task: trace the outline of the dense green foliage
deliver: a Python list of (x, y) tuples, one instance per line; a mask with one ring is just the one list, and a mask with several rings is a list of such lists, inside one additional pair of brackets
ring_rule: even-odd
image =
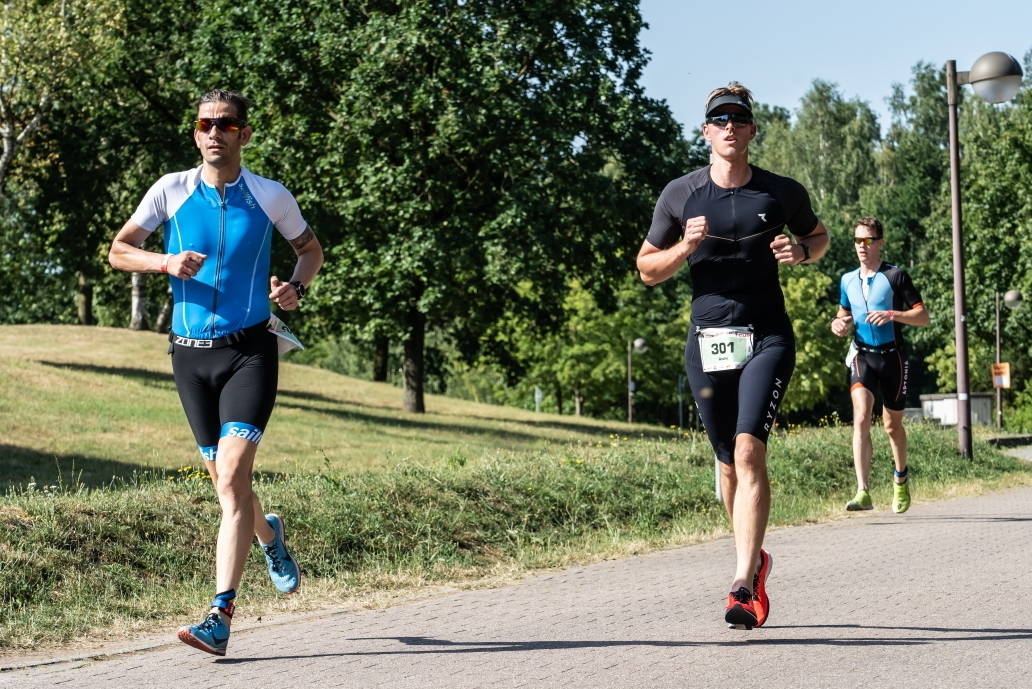
[[(0, 323), (69, 322), (129, 325), (129, 276), (113, 273), (104, 260), (109, 240), (157, 176), (198, 162), (188, 132), (195, 97), (214, 86), (237, 88), (252, 97), (255, 135), (244, 162), (292, 189), (326, 249), (329, 262), (294, 324), (315, 347), (308, 360), (368, 376), (375, 358), (405, 390), (408, 409), (421, 409), (424, 382), (434, 391), (531, 407), (538, 387), (546, 409), (620, 419), (626, 406), (626, 341), (643, 336), (650, 350), (635, 358), (637, 418), (676, 424), (681, 348), (692, 291), (686, 276), (653, 289), (636, 282), (632, 264), (663, 184), (708, 159), (698, 132), (682, 132), (665, 105), (645, 96), (638, 80), (648, 59), (639, 42), (642, 21), (636, 2), (455, 0), (384, 1), (299, 0), (284, 6), (246, 0), (207, 0), (199, 22), (196, 8), (161, 0), (32, 0), (4, 3), (0, 56), (4, 147), (0, 165), (0, 267), (9, 278), (11, 298), (0, 303)], [(948, 391), (954, 386), (946, 115), (943, 69), (920, 63), (910, 84), (888, 86), (893, 121), (879, 124), (870, 106), (817, 77), (795, 111), (758, 104), (753, 162), (803, 182), (833, 238), (831, 252), (817, 267), (783, 270), (786, 295), (802, 347), (794, 387), (783, 409), (798, 418), (821, 416), (843, 395), (842, 343), (826, 334), (839, 275), (856, 264), (848, 237), (854, 217), (875, 213), (888, 229), (885, 258), (910, 270), (933, 315), (931, 327), (910, 330), (915, 392)], [(962, 94), (961, 132), (972, 388), (988, 389), (995, 291), (1032, 288), (1032, 274), (1021, 249), (1031, 237), (1032, 97), (1027, 86), (1013, 103), (992, 107)], [(1027, 317), (1004, 315), (1005, 354), (1021, 392), (1032, 357)], [(150, 304), (139, 325), (152, 327), (168, 295), (165, 279), (151, 275), (142, 282)], [(292, 253), (279, 241), (275, 269), (288, 271)]]

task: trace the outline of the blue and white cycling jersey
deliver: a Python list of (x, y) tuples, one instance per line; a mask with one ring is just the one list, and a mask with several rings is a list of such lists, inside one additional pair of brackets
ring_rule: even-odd
[(843, 275), (840, 280), (840, 306), (851, 314), (855, 328), (854, 339), (859, 344), (874, 347), (903, 346), (902, 326), (896, 321), (877, 326), (866, 321), (869, 311), (898, 310), (909, 310), (923, 302), (908, 273), (896, 266), (883, 262), (872, 276), (862, 277), (859, 268)]
[(165, 251), (172, 254), (190, 250), (207, 256), (199, 272), (189, 281), (170, 276), (174, 305), (171, 328), (176, 335), (201, 339), (214, 339), (256, 324), (269, 318), (269, 286), (271, 239), (273, 226), (287, 241), (299, 237), (307, 227), (295, 199), (281, 183), (255, 175), (244, 167), (236, 181), (225, 186), (224, 196), (202, 180), (200, 168), (165, 175), (149, 189), (132, 217), (133, 222), (150, 232), (165, 224), (164, 241)]

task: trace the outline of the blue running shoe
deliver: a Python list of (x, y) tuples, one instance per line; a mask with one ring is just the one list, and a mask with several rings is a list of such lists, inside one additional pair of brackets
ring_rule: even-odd
[(275, 533), (275, 539), (271, 544), (261, 546), (266, 558), (270, 577), (277, 590), (282, 593), (289, 594), (295, 592), (300, 584), (301, 575), (299, 567), (286, 548), (284, 537), (284, 522), (278, 515), (268, 514), (265, 519)]
[(225, 656), (229, 638), (230, 630), (217, 612), (210, 612), (203, 622), (196, 625), (180, 627), (176, 636), (183, 642), (200, 650), (219, 656)]

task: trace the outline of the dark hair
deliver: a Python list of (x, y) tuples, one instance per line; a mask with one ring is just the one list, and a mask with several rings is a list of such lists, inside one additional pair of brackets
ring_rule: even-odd
[(248, 109), (250, 104), (248, 100), (239, 92), (222, 89), (214, 89), (202, 95), (197, 104), (198, 110), (202, 104), (220, 102), (227, 103), (233, 105), (236, 111), (236, 116), (245, 122), (247, 122)]
[(872, 216), (863, 216), (855, 221), (853, 224), (854, 231), (857, 226), (864, 226), (873, 230), (876, 234), (878, 239), (883, 238), (884, 234), (883, 227), (880, 221), (876, 218)]

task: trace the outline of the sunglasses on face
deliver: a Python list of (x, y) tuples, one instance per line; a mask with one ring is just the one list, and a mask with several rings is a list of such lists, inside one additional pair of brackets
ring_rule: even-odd
[(854, 237), (854, 243), (857, 245), (870, 246), (876, 241), (880, 238), (864, 237)]
[(242, 120), (235, 117), (218, 117), (214, 118), (200, 118), (195, 121), (195, 130), (206, 133), (214, 127), (225, 133), (240, 131), (247, 124)]
[(747, 114), (734, 112), (736, 113), (725, 113), (719, 114), (706, 118), (706, 124), (712, 124), (724, 129), (729, 121), (737, 128), (752, 124), (753, 120), (751, 116)]

